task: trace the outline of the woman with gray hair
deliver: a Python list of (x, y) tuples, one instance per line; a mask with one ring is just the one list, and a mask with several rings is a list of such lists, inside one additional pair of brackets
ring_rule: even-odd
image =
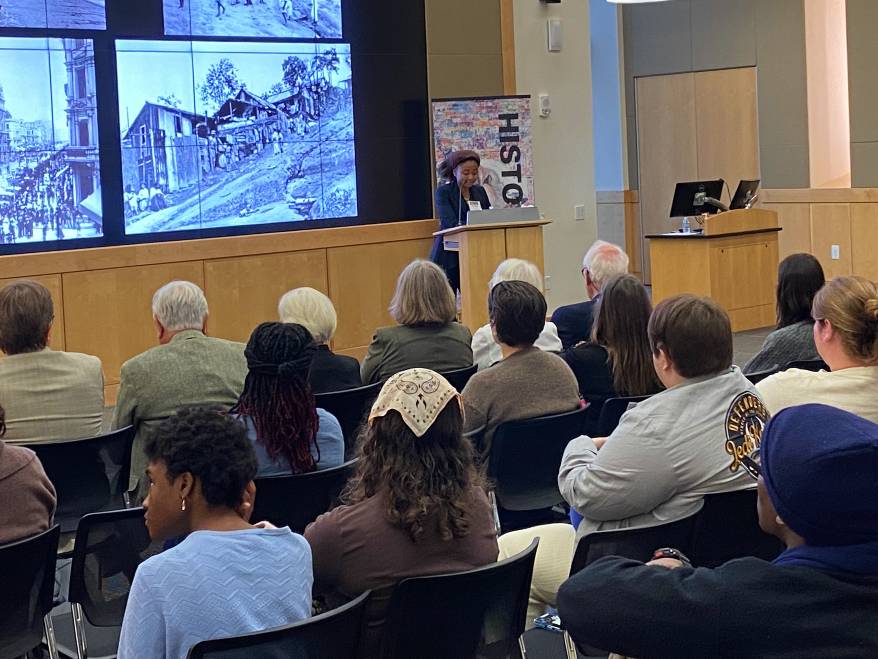
[(455, 321), (456, 313), (455, 296), (442, 269), (434, 263), (418, 258), (409, 264), (400, 274), (389, 310), (390, 315), (400, 324), (394, 327), (378, 328), (361, 367), (362, 382), (366, 384), (384, 381), (396, 373), (414, 367), (433, 369), (440, 373), (472, 366), (471, 334), (468, 329)]
[[(489, 292), (501, 281), (525, 281), (543, 293), (543, 279), (539, 269), (536, 265), (526, 260), (515, 258), (510, 258), (501, 262), (495, 271), (489, 284)], [(473, 335), (472, 346), (474, 363), (478, 364), (478, 370), (482, 370), (501, 360), (502, 356), (500, 347), (494, 339), (489, 323), (478, 329)], [(559, 352), (563, 349), (555, 324), (547, 321), (534, 346), (542, 350), (552, 352)]]
[(333, 353), (329, 345), (337, 326), (337, 316), (331, 299), (318, 290), (308, 287), (301, 287), (289, 291), (282, 296), (278, 305), (278, 314), (281, 322), (302, 325), (310, 332), (317, 347), (310, 369), (309, 380), (312, 389), (315, 394), (355, 388), (361, 386), (359, 361), (352, 357)]

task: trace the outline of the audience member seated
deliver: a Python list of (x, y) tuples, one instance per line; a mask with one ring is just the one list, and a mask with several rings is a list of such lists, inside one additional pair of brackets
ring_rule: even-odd
[(815, 257), (809, 254), (800, 253), (788, 256), (779, 264), (777, 291), (777, 328), (766, 337), (761, 349), (743, 368), (745, 375), (777, 367), (781, 368), (793, 361), (815, 360), (820, 358), (815, 347), (813, 332), (814, 320), (811, 315), (813, 299), (825, 282), (823, 269)]
[[(441, 375), (429, 370), (415, 368), (394, 375), (384, 385), (372, 410), (360, 444), (357, 471), (341, 497), (345, 504), (321, 516), (306, 529), (305, 536), (312, 547), (316, 593), (327, 597), (328, 601), (353, 598), (368, 589), (382, 589), (408, 577), (467, 570), (497, 561), (498, 548), (490, 505), (474, 463), (472, 447), (462, 435), (462, 409), (459, 394)], [(380, 641), (380, 628), (387, 600), (380, 597), (368, 614), (370, 619), (363, 657), (375, 657)]]
[[(32, 536), (47, 530), (51, 525), (56, 506), (56, 492), (34, 451), (23, 447), (10, 445), (0, 439), (0, 498), (4, 502), (0, 509), (0, 545), (9, 543)], [(5, 411), (0, 406), (0, 438), (5, 434)]]
[(48, 348), (54, 317), (53, 303), (49, 290), (38, 282), (22, 280), (5, 285), (0, 291), (0, 347), (6, 356), (0, 360), (0, 397), (6, 409), (6, 441), (17, 445), (92, 437), (101, 433), (104, 407), (103, 379), (100, 360), (94, 356), (71, 352), (57, 351)]
[(832, 371), (813, 372), (799, 369), (790, 369), (761, 380), (757, 388), (769, 411), (774, 414), (787, 407), (808, 403), (822, 403), (843, 409), (878, 423), (878, 311), (878, 284), (861, 277), (839, 277), (828, 282), (815, 296), (813, 306), (814, 327), (813, 334), (817, 351)]
[(579, 537), (592, 531), (652, 526), (688, 517), (701, 509), (704, 495), (750, 488), (753, 484), (741, 466), (741, 457), (756, 451), (767, 413), (753, 386), (733, 364), (732, 328), (727, 313), (712, 300), (684, 294), (665, 300), (658, 304), (649, 319), (648, 334), (657, 376), (666, 388), (624, 414), (616, 430), (607, 438), (580, 437), (571, 441), (563, 457), (559, 475), (559, 487), (566, 501), (584, 517), (578, 528)]
[(377, 329), (361, 367), (362, 383), (367, 384), (381, 382), (398, 372), (415, 367), (431, 369), (442, 372), (464, 368), (472, 365), (471, 335), (468, 329), (455, 321), (456, 311), (455, 296), (442, 269), (434, 263), (420, 259), (412, 262), (400, 274), (389, 311), (398, 326)]
[(146, 560), (136, 570), (125, 612), (118, 655), (119, 659), (158, 657), (184, 659), (191, 647), (199, 641), (240, 635), (292, 623), (311, 616), (312, 570), (309, 546), (302, 537), (285, 528), (251, 526), (247, 519), (252, 511), (253, 483), (258, 464), (242, 423), (217, 410), (193, 408), (181, 410), (161, 423), (147, 440), (149, 492), (144, 504), (146, 525), (153, 540), (160, 541), (186, 536), (179, 544)]
[[(544, 281), (539, 269), (534, 264), (522, 259), (513, 258), (502, 261), (498, 266), (490, 282), (489, 291), (498, 283), (502, 281), (526, 281), (542, 292)], [(473, 359), (481, 371), (502, 359), (500, 347), (494, 339), (490, 324), (486, 324), (478, 329), (473, 335), (472, 341)], [(562, 346), (554, 323), (546, 321), (537, 341), (533, 344), (539, 349), (552, 352), (560, 352)]]
[(361, 386), (360, 363), (353, 357), (335, 354), (328, 347), (337, 327), (337, 315), (331, 300), (321, 292), (309, 287), (300, 287), (287, 292), (280, 298), (278, 312), (281, 322), (299, 324), (308, 329), (317, 345), (317, 350), (314, 355), (309, 376), (311, 387), (315, 394), (349, 389)]
[(576, 376), (581, 396), (590, 405), (587, 412), (588, 420), (597, 422), (605, 399), (618, 396), (639, 396), (655, 394), (662, 389), (652, 362), (647, 333), (647, 326), (652, 308), (648, 293), (640, 281), (631, 274), (613, 276), (605, 285), (598, 304), (591, 339), (567, 350), (561, 355)]
[(611, 277), (628, 272), (629, 258), (622, 249), (615, 245), (598, 239), (589, 249), (583, 258), (582, 271), (587, 294), (590, 299), (582, 302), (560, 307), (552, 314), (551, 321), (555, 324), (564, 349), (571, 347), (582, 341), (587, 341), (591, 335), (594, 315), (594, 306), (599, 300), (604, 285)]
[(558, 588), (569, 576), (575, 548), (575, 530), (569, 523), (554, 523), (540, 525), (503, 534), (498, 538), (499, 550), (498, 562), (510, 558), (526, 550), (535, 538), (539, 538), (530, 588), (527, 616), (525, 621), (527, 630), (534, 627), (534, 619), (546, 613), (549, 608), (555, 608)]
[(344, 439), (341, 427), (333, 415), (315, 406), (315, 399), (308, 380), (309, 367), (317, 350), (310, 332), (300, 324), (262, 323), (252, 333), (245, 351), (248, 371), (241, 396), (230, 412), (243, 418), (257, 458), (259, 477), (303, 473), (339, 465), (344, 461)]
[(807, 405), (783, 410), (770, 421), (763, 435), (757, 509), (761, 528), (782, 540), (788, 549), (770, 563), (754, 557), (738, 558), (715, 569), (693, 568), (669, 557), (645, 564), (616, 556), (600, 559), (570, 578), (561, 588), (557, 599), (564, 626), (576, 641), (636, 657), (742, 657), (816, 659), (831, 657), (878, 657), (878, 627), (875, 620), (878, 595), (878, 425), (827, 405)]
[[(112, 425), (114, 430), (131, 424), (137, 428), (132, 452), (131, 489), (136, 489), (145, 467), (143, 445), (146, 435), (163, 420), (184, 406), (211, 405), (228, 409), (236, 403), (242, 390), (247, 370), (243, 344), (206, 336), (208, 305), (202, 290), (192, 282), (172, 281), (155, 292), (152, 302), (153, 319), (159, 344), (122, 364), (119, 390)], [(136, 497), (137, 502), (146, 494), (141, 486)]]
[(465, 404), (465, 428), (467, 432), (484, 427), (482, 457), (487, 455), (496, 427), (504, 422), (526, 419), (576, 410), (581, 403), (576, 379), (569, 368), (559, 356), (538, 349), (534, 345), (545, 325), (546, 302), (539, 290), (529, 283), (521, 281), (505, 281), (493, 287), (489, 296), (489, 317), (494, 339), (499, 344), (503, 359), (493, 366), (474, 375), (469, 381), (462, 393)]

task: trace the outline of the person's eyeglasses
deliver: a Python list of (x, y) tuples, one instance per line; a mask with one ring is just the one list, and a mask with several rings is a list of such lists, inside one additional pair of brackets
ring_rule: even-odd
[(761, 476), (762, 472), (760, 464), (750, 457), (745, 455), (740, 458), (740, 463), (753, 479), (757, 479)]

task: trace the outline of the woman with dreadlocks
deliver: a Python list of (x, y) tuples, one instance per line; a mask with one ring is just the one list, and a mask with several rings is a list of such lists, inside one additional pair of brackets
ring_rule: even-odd
[(256, 453), (259, 477), (303, 473), (340, 465), (344, 458), (344, 442), (341, 428), (336, 418), (325, 410), (316, 408), (314, 395), (308, 380), (309, 371), (316, 347), (309, 331), (301, 325), (275, 322), (267, 322), (259, 325), (252, 333), (245, 350), (248, 370), (242, 394), (231, 412), (244, 421)]

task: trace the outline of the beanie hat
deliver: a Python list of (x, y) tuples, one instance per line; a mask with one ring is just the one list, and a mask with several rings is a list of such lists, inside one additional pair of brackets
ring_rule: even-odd
[(809, 404), (782, 410), (771, 419), (762, 435), (760, 448), (763, 482), (777, 513), (787, 526), (812, 546), (838, 546), (878, 541), (878, 425), (848, 412), (825, 405)]

